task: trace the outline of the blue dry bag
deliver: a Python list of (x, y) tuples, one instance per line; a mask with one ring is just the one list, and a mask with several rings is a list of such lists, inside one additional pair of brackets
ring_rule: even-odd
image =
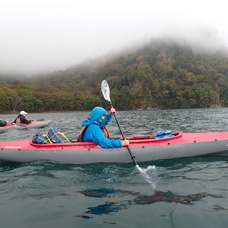
[(169, 133), (173, 132), (170, 130), (166, 130), (168, 131), (160, 131), (156, 132), (157, 136), (153, 138), (159, 139), (160, 138), (171, 138), (175, 136)]
[(49, 138), (47, 134), (38, 132), (39, 133), (35, 133), (37, 134), (33, 136), (32, 141), (32, 142), (40, 144), (51, 144), (52, 142)]
[(48, 132), (48, 136), (53, 143), (70, 143), (70, 141), (63, 133), (59, 132), (60, 131), (56, 128), (51, 128)]

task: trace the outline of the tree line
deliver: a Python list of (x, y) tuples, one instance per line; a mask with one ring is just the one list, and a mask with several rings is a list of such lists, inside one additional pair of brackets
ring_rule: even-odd
[(99, 63), (93, 62), (76, 66), (63, 71), (54, 72), (51, 74), (25, 81), (14, 80), (10, 82), (2, 81), (0, 88), (0, 112), (6, 112), (24, 110), (31, 112), (54, 111), (66, 111), (89, 110), (96, 106), (108, 106), (107, 102), (103, 98), (100, 89), (101, 80), (105, 79), (108, 81), (111, 91), (112, 102), (118, 110), (143, 109), (180, 108), (196, 108), (223, 107), (228, 106), (228, 62), (227, 53), (220, 51), (210, 53), (203, 51), (197, 52), (187, 44), (183, 46), (175, 42), (169, 42), (162, 40), (151, 41), (151, 42), (136, 50), (129, 51)]

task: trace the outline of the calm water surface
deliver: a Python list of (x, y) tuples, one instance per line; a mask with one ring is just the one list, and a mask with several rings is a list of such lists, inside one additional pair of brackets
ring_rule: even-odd
[[(228, 224), (228, 157), (207, 156), (203, 157), (189, 158), (142, 163), (138, 164), (144, 169), (155, 165), (155, 169), (147, 170), (153, 182), (153, 188), (135, 168), (133, 164), (104, 164), (72, 165), (47, 162), (11, 163), (0, 163), (0, 222), (1, 228), (28, 228), (53, 227), (57, 228), (64, 227), (151, 227), (174, 227), (178, 228), (187, 227), (227, 228)], [(118, 118), (125, 135), (138, 134), (150, 134), (160, 130), (173, 130), (187, 132), (228, 131), (228, 108), (221, 109), (194, 109), (172, 110), (134, 111), (117, 112)], [(50, 126), (42, 129), (26, 129), (22, 130), (12, 129), (0, 134), (0, 141), (8, 140), (29, 139), (38, 131), (47, 132), (49, 128), (56, 127), (70, 138), (75, 138), (80, 128), (80, 122), (87, 117), (88, 112), (68, 112), (66, 113), (50, 113), (44, 114), (32, 113), (27, 115), (28, 119), (47, 119), (52, 120)], [(112, 135), (118, 135), (119, 131), (113, 119), (109, 127)], [(1, 120), (13, 121), (16, 115), (0, 115)]]

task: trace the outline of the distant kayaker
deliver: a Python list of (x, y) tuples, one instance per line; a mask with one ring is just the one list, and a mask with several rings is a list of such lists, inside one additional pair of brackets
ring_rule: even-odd
[(108, 130), (106, 126), (107, 126), (112, 117), (112, 114), (116, 113), (116, 110), (113, 108), (110, 109), (110, 112), (107, 112), (104, 108), (100, 107), (95, 107), (91, 112), (89, 116), (86, 120), (82, 122), (82, 128), (80, 132), (77, 140), (79, 141), (86, 142), (93, 142), (105, 148), (112, 148), (124, 146), (128, 146), (130, 141), (126, 140), (116, 139), (112, 139), (108, 138), (109, 136)]
[(14, 123), (18, 124), (23, 123), (31, 123), (32, 121), (31, 120), (27, 120), (25, 116), (28, 114), (24, 111), (21, 111), (20, 113), (14, 121)]

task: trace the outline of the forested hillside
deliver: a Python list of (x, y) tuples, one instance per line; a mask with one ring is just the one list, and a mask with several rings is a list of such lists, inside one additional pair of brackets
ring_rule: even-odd
[(228, 56), (225, 50), (219, 51), (207, 52), (203, 50), (198, 51), (194, 49), (188, 44), (179, 44), (173, 41), (161, 40), (152, 40), (150, 43), (134, 50), (127, 51), (117, 56), (103, 60), (95, 60), (72, 67), (65, 71), (60, 71), (34, 78), (26, 82), (20, 80), (7, 82), (7, 80), (0, 77), (0, 112), (17, 111), (23, 109), (30, 112), (44, 111), (81, 110), (88, 110), (97, 105), (101, 105), (107, 107), (107, 103), (103, 99), (100, 89), (100, 84), (103, 79), (107, 80), (111, 89), (111, 96), (113, 104), (118, 110), (141, 109), (182, 108), (215, 107), (228, 106)]

